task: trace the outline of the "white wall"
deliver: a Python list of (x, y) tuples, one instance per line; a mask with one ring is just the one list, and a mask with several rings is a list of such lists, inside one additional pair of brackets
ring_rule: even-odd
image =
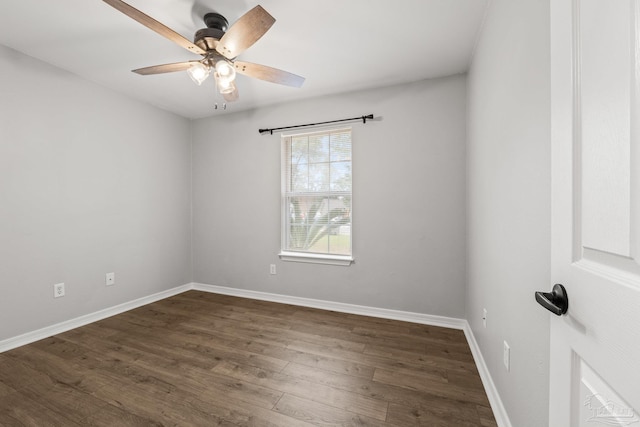
[[(466, 88), (465, 75), (314, 99), (194, 121), (193, 130), (194, 282), (369, 306), (464, 318), (465, 248), (465, 161)], [(259, 135), (259, 129), (359, 116), (372, 113), (382, 121), (353, 124), (353, 188), (354, 248), (355, 264), (347, 267), (281, 262), (277, 257), (280, 247), (280, 135)], [(277, 275), (269, 276), (270, 263), (277, 264)]]
[[(469, 75), (468, 138), (468, 266), (467, 317), (510, 418), (513, 426), (548, 426), (549, 313), (534, 302), (534, 291), (550, 289), (550, 185), (549, 7), (548, 1), (532, 0), (492, 0)], [(507, 372), (503, 366), (503, 339), (511, 346), (511, 371)], [(488, 309), (487, 328), (482, 328), (482, 308)]]
[[(190, 121), (132, 100), (0, 45), (0, 220), (0, 340), (27, 332), (190, 282)], [(66, 283), (66, 296), (54, 300), (52, 284)], [(104, 282), (106, 272), (116, 272), (116, 286), (106, 288)]]

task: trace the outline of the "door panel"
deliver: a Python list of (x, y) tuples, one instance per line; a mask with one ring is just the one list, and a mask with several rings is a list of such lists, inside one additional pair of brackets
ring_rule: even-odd
[(578, 387), (577, 400), (573, 402), (572, 407), (579, 408), (580, 414), (574, 418), (579, 420), (580, 427), (619, 426), (626, 426), (636, 423), (640, 421), (638, 417), (631, 408), (631, 406), (621, 398), (617, 394), (594, 370), (576, 355), (575, 363), (576, 369), (574, 376)]
[[(630, 22), (630, 1), (581, 0), (577, 4), (577, 48), (575, 52), (579, 82), (575, 96), (577, 104), (576, 121), (581, 127), (576, 143), (576, 148), (581, 155), (582, 179), (582, 243), (584, 247), (623, 256), (630, 256), (630, 130), (631, 80), (632, 72), (629, 55), (631, 38), (630, 25), (620, 25)], [(610, 226), (603, 227), (603, 222)]]
[(640, 425), (640, 282), (639, 246), (640, 216), (639, 100), (640, 52), (638, 40), (639, 0), (551, 0), (552, 208), (552, 280), (565, 285), (569, 300), (569, 310), (565, 316), (552, 318), (551, 325), (550, 425), (555, 426)]
[(640, 198), (632, 191), (640, 189), (638, 182), (638, 143), (640, 124), (637, 107), (640, 64), (638, 56), (638, 1), (575, 0), (573, 9), (574, 35), (574, 104), (573, 119), (575, 128), (574, 143), (574, 181), (580, 193), (575, 195), (574, 226), (581, 228), (574, 235), (573, 261), (592, 261), (586, 265), (607, 275), (625, 279), (630, 285), (639, 286), (640, 266), (638, 259), (640, 220)]

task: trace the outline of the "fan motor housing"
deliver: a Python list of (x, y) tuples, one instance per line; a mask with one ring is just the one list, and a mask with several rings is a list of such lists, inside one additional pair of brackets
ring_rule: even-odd
[(205, 28), (197, 31), (194, 38), (194, 43), (205, 51), (209, 51), (215, 49), (220, 39), (225, 33), (225, 32), (219, 29), (213, 28)]
[(229, 25), (227, 19), (223, 16), (214, 12), (206, 13), (203, 19), (207, 28), (201, 29), (196, 32), (194, 38), (194, 43), (204, 50), (209, 51), (215, 49), (219, 40), (220, 40), (227, 30)]

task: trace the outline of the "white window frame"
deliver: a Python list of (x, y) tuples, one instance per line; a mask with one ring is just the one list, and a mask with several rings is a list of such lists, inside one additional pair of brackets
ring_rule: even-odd
[[(288, 158), (287, 157), (288, 153), (285, 148), (286, 138), (323, 134), (328, 134), (333, 132), (348, 131), (351, 133), (352, 142), (351, 151), (351, 164), (353, 172), (353, 133), (351, 127), (339, 127), (321, 131), (285, 134), (281, 135), (281, 228), (281, 250), (279, 254), (280, 259), (285, 261), (347, 266), (351, 265), (354, 261), (353, 254), (353, 223), (350, 224), (350, 239), (351, 255), (342, 255), (296, 251), (285, 250), (288, 244), (288, 225), (287, 216), (289, 212), (287, 205), (287, 199), (292, 193), (286, 191), (289, 187), (288, 182), (290, 175), (287, 169)], [(297, 193), (301, 195), (305, 194), (323, 196), (328, 196), (340, 194), (342, 192), (330, 191), (323, 192)], [(353, 199), (351, 199), (351, 218), (353, 222)], [(353, 181), (352, 183), (351, 192), (346, 193), (352, 198), (353, 192)]]

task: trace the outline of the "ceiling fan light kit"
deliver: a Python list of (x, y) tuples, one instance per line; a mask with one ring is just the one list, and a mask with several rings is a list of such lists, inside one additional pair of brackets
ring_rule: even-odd
[(234, 84), (233, 79), (226, 79), (222, 78), (216, 71), (214, 75), (216, 79), (216, 84), (219, 92), (223, 95), (229, 94), (233, 93), (236, 89), (235, 82)]
[(191, 65), (187, 72), (190, 78), (198, 85), (200, 85), (206, 80), (210, 73), (210, 68), (204, 64), (199, 62), (195, 62), (195, 63)]
[(224, 60), (220, 60), (215, 64), (216, 76), (217, 78), (225, 80), (226, 82), (230, 82), (234, 80), (236, 76), (236, 72), (235, 67), (231, 64)]
[(295, 87), (301, 87), (305, 79), (297, 75), (267, 66), (235, 60), (239, 55), (250, 47), (266, 33), (276, 20), (259, 5), (243, 15), (230, 28), (226, 17), (214, 12), (204, 14), (204, 22), (207, 27), (196, 32), (193, 43), (168, 27), (121, 0), (103, 0), (104, 2), (157, 33), (186, 49), (202, 56), (201, 60), (158, 65), (133, 70), (136, 74), (145, 75), (160, 74), (185, 70), (196, 84), (201, 85), (213, 71), (216, 82), (216, 87), (227, 103), (238, 99), (239, 95), (235, 82), (236, 73), (279, 84)]

